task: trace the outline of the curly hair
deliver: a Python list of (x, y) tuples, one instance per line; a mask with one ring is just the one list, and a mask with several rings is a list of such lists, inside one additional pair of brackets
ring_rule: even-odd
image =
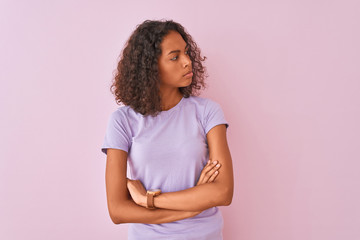
[(182, 37), (189, 48), (188, 53), (192, 63), (192, 68), (193, 74), (192, 83), (186, 87), (180, 87), (179, 89), (183, 96), (187, 98), (192, 95), (199, 95), (201, 89), (205, 89), (206, 85), (204, 81), (207, 76), (206, 69), (202, 64), (206, 57), (201, 57), (201, 53), (199, 48), (192, 38), (180, 24), (171, 20), (154, 21), (146, 20), (136, 28), (126, 43), (121, 55), (110, 90), (115, 97), (117, 104), (123, 104), (129, 106), (142, 115), (149, 115), (156, 116), (161, 110), (161, 99), (159, 90), (160, 84), (158, 62), (161, 52), (161, 44), (164, 37), (171, 31), (177, 31)]

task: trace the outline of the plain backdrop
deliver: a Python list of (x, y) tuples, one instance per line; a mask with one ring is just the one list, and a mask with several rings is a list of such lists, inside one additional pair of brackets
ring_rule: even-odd
[(221, 105), (229, 122), (228, 139), (233, 160), (235, 177), (235, 191), (232, 205), (221, 208), (225, 221), (224, 240), (360, 240), (360, 178), (359, 173), (360, 123), (360, 2), (355, 0), (299, 0), (211, 1), (207, 0), (159, 1), (93, 1), (77, 0), (47, 1), (43, 0), (23, 1), (0, 0), (0, 131), (0, 239), (8, 240), (33, 239), (127, 239), (127, 225), (116, 225), (111, 222), (107, 209), (105, 186), (105, 170), (106, 156), (100, 151), (109, 115), (118, 107), (109, 89), (118, 58), (125, 42), (137, 25), (147, 19), (172, 19), (181, 23), (195, 39), (205, 56), (209, 75), (207, 90), (200, 96), (212, 98)]

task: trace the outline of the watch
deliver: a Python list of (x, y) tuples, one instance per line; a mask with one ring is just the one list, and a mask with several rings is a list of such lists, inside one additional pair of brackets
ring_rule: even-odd
[(154, 202), (154, 197), (160, 195), (161, 191), (160, 189), (151, 189), (153, 190), (148, 190), (146, 194), (147, 198), (147, 206), (145, 206), (149, 209), (155, 209)]

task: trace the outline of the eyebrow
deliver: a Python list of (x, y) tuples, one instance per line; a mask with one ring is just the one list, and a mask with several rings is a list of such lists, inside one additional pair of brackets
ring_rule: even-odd
[[(173, 53), (177, 53), (181, 51), (179, 50), (172, 50), (174, 51), (170, 51), (167, 55), (169, 55)], [(186, 44), (185, 49), (189, 48), (189, 45), (187, 45)]]

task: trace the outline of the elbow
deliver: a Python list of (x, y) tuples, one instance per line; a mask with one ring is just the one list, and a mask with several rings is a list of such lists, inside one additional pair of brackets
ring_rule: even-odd
[(223, 204), (223, 206), (227, 206), (231, 205), (232, 201), (232, 197), (230, 198), (225, 199), (225, 200)]
[(113, 212), (110, 211), (109, 214), (111, 219), (113, 223), (117, 225), (125, 222), (123, 221), (122, 220), (122, 219)]
[(110, 215), (110, 217), (113, 223), (117, 225), (122, 223), (119, 219), (114, 216)]
[(221, 191), (221, 204), (219, 205), (223, 206), (227, 206), (231, 205), (233, 197), (233, 188), (231, 187), (230, 187), (223, 188), (223, 191)]
[(110, 217), (113, 223), (117, 225), (127, 223), (129, 222), (124, 219), (118, 216), (115, 216), (110, 214)]
[(123, 214), (120, 213), (124, 211), (119, 210), (118, 206), (116, 209), (114, 206), (110, 207), (109, 205), (109, 214), (111, 219), (114, 224), (119, 225), (117, 224), (127, 223), (125, 219), (123, 218)]

